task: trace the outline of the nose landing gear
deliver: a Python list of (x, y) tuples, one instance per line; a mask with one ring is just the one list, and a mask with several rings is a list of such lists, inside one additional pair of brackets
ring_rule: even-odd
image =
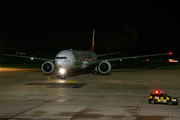
[(61, 79), (66, 79), (66, 78), (65, 74), (62, 74), (61, 77)]
[(61, 79), (66, 79), (66, 72), (67, 72), (64, 68), (60, 68), (59, 72), (60, 72)]
[(100, 73), (98, 70), (97, 66), (96, 65), (94, 72), (93, 70), (93, 75), (99, 75)]

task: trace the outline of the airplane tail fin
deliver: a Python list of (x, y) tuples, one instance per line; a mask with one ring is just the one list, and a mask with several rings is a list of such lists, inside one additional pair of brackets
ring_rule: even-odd
[(92, 43), (91, 46), (91, 51), (94, 51), (94, 46), (95, 42), (94, 38), (95, 34), (95, 28), (93, 31)]

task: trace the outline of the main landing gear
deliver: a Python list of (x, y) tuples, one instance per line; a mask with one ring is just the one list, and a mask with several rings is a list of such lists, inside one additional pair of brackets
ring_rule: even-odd
[(98, 70), (97, 66), (96, 65), (94, 72), (93, 70), (93, 75), (99, 75), (100, 73)]

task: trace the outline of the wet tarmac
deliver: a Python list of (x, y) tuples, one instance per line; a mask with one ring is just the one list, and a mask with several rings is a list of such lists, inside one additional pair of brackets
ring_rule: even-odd
[(178, 105), (154, 104), (153, 105), (148, 103), (148, 97), (154, 90), (161, 90), (174, 97), (180, 98), (180, 70), (166, 70), (144, 69), (113, 69), (109, 74), (103, 75), (93, 75), (90, 69), (73, 72), (68, 76), (66, 80), (63, 80), (58, 77), (58, 73), (54, 73), (49, 75), (44, 75), (40, 69), (22, 69), (0, 68), (0, 120), (64, 120), (82, 120), (86, 119), (93, 120), (160, 120), (180, 120), (180, 106)]

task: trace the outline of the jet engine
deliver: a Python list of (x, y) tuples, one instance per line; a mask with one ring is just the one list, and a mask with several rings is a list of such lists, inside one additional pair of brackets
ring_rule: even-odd
[(111, 64), (107, 61), (101, 61), (103, 62), (99, 63), (98, 68), (98, 70), (102, 73), (108, 73), (111, 69)]
[(56, 68), (55, 67), (54, 63), (50, 61), (47, 61), (43, 63), (42, 66), (42, 71), (45, 73), (49, 73), (54, 72), (52, 71)]

